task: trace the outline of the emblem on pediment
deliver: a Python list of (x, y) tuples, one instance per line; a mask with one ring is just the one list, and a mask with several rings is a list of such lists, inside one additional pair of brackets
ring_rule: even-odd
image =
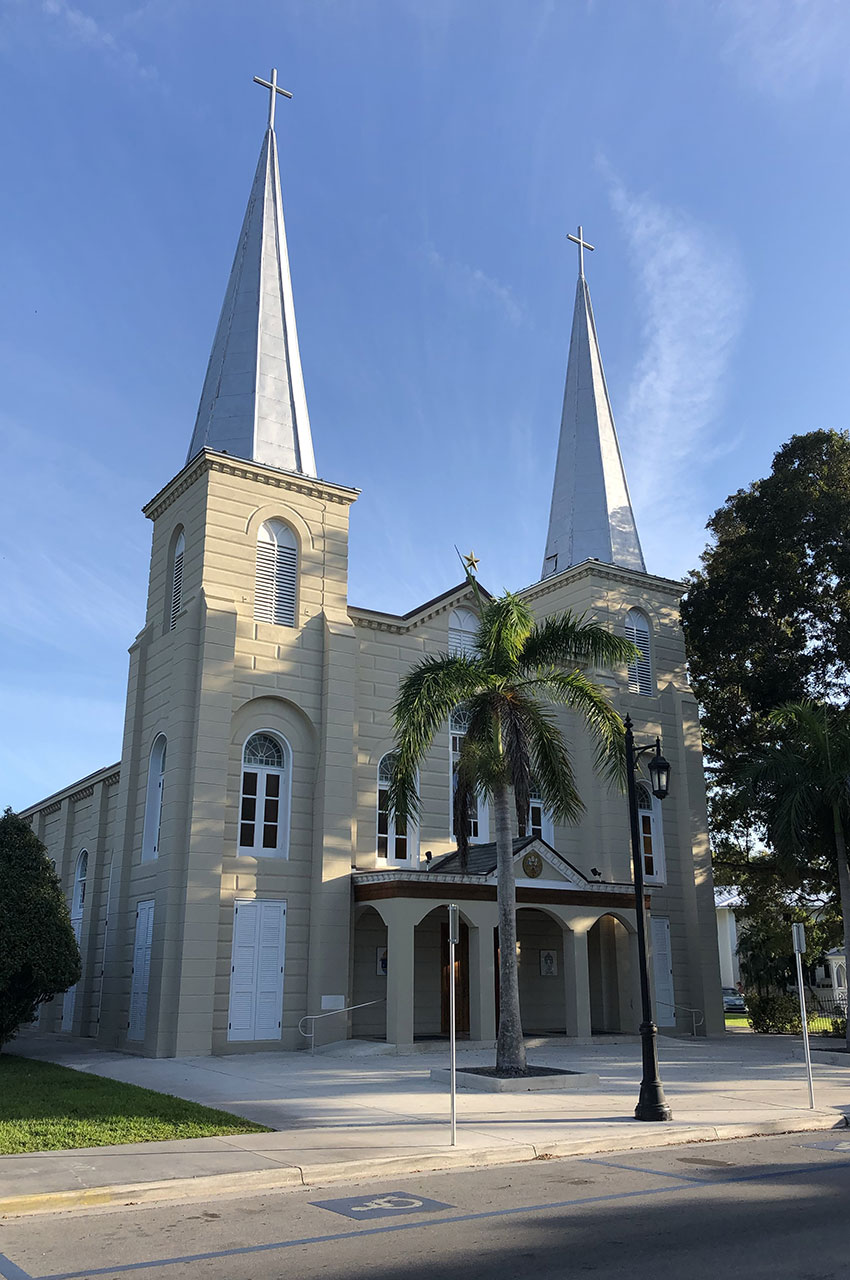
[(522, 858), (522, 867), (525, 874), (528, 878), (536, 878), (541, 875), (543, 868), (543, 860), (539, 854), (534, 851), (530, 851)]

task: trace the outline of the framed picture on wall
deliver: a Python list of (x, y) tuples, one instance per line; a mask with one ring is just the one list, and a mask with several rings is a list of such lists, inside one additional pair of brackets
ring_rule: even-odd
[(542, 950), (539, 952), (540, 976), (557, 976), (558, 970), (558, 961), (557, 952), (553, 950)]
[(376, 972), (377, 976), (386, 977), (388, 966), (388, 948), (380, 946), (376, 948)]

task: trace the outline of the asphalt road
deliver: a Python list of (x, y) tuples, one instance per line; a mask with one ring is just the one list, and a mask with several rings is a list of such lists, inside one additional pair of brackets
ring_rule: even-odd
[(95, 1276), (166, 1280), (308, 1280), (319, 1277), (346, 1280), (547, 1280), (564, 1277), (629, 1277), (633, 1280), (839, 1280), (850, 1276), (847, 1216), (850, 1199), (850, 1137), (837, 1132), (685, 1146), (647, 1152), (547, 1161), (483, 1170), (404, 1177), (242, 1198), (221, 1198), (190, 1205), (110, 1208), (0, 1221), (0, 1275), (6, 1280), (80, 1280)]

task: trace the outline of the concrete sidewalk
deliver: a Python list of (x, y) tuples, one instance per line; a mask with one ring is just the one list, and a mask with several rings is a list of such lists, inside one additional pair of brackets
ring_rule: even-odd
[[(0, 1157), (0, 1213), (22, 1213), (101, 1204), (195, 1198), (219, 1192), (238, 1195), (290, 1185), (315, 1185), (376, 1175), (491, 1164), (840, 1126), (850, 1108), (850, 1066), (815, 1067), (817, 1112), (809, 1110), (803, 1068), (793, 1055), (793, 1039), (734, 1034), (715, 1041), (659, 1039), (661, 1073), (674, 1116), (672, 1124), (645, 1124), (632, 1119), (640, 1073), (640, 1044), (602, 1039), (584, 1045), (555, 1038), (531, 1043), (530, 1061), (599, 1073), (602, 1089), (570, 1093), (488, 1094), (461, 1091), (458, 1096), (458, 1147), (449, 1148), (448, 1091), (428, 1078), (431, 1067), (448, 1064), (445, 1049), (403, 1057), (381, 1053), (382, 1046), (351, 1043), (311, 1059), (307, 1054), (259, 1054), (212, 1058), (141, 1059), (30, 1034), (8, 1046), (9, 1050), (220, 1107), (276, 1129), (271, 1133)], [(491, 1064), (492, 1050), (461, 1050), (458, 1065)]]

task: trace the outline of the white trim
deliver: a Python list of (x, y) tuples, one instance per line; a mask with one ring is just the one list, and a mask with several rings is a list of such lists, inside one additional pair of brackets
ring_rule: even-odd
[(298, 541), (291, 527), (278, 517), (262, 522), (258, 531), (256, 550), (255, 585), (253, 617), (257, 620), (277, 625), (292, 627), (297, 626), (298, 565)]
[[(661, 802), (654, 796), (648, 783), (640, 781), (637, 785), (638, 799), (638, 822), (642, 845), (644, 880), (646, 884), (665, 884), (667, 879), (665, 850), (663, 832), (663, 813)], [(643, 838), (649, 834), (651, 846), (651, 856), (654, 868), (651, 873), (647, 871), (646, 856), (643, 846)], [(650, 808), (640, 807), (641, 792), (650, 801)], [(648, 820), (649, 830), (645, 829)]]
[[(449, 718), (449, 838), (454, 840), (454, 773), (455, 759), (457, 754), (454, 749), (453, 739), (465, 737), (466, 729), (461, 730), (453, 727), (453, 721), (458, 714), (458, 709)], [(484, 796), (479, 796), (477, 800), (477, 832), (469, 834), (470, 844), (484, 844), (489, 843), (489, 806)]]
[(376, 773), (377, 784), (376, 791), (376, 838), (375, 855), (376, 865), (380, 867), (415, 867), (419, 865), (419, 826), (413, 819), (409, 820), (406, 838), (406, 856), (402, 860), (395, 855), (395, 846), (397, 837), (395, 819), (394, 815), (387, 814), (387, 831), (385, 835), (388, 850), (384, 855), (379, 851), (382, 834), (379, 830), (381, 811), (381, 799), (382, 783), (388, 780), (381, 777), (381, 771), (385, 761), (397, 753), (392, 749), (383, 754), (378, 761)]

